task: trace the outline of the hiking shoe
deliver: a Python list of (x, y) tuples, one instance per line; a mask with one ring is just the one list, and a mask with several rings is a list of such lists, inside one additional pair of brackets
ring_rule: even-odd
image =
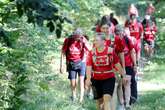
[(124, 105), (120, 104), (119, 104), (117, 108), (117, 110), (125, 110), (125, 109)]
[(125, 109), (127, 110), (131, 110), (131, 106), (126, 106)]
[(77, 101), (77, 97), (75, 97), (71, 96), (70, 98), (72, 102), (73, 102)]
[(130, 105), (134, 104), (138, 101), (137, 100), (136, 98), (131, 96)]

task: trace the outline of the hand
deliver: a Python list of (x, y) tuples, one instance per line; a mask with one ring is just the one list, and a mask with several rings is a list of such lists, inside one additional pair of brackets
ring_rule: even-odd
[(87, 87), (89, 88), (91, 85), (91, 81), (88, 77), (85, 82)]
[(124, 85), (127, 84), (129, 80), (126, 76), (125, 74), (122, 79), (122, 81)]
[(137, 67), (136, 64), (133, 68), (135, 73), (137, 73)]

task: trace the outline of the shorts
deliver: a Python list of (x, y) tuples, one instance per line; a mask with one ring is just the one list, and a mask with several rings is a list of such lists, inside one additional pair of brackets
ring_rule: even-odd
[(108, 95), (113, 96), (113, 94), (115, 86), (115, 78), (108, 78), (110, 79), (102, 80), (98, 80), (92, 79), (92, 87), (95, 101), (96, 100), (97, 100), (103, 97), (104, 94), (110, 94)]
[(80, 76), (84, 76), (85, 78), (86, 68), (86, 64), (84, 63), (83, 62), (80, 69), (78, 69), (74, 70), (69, 68), (68, 70), (69, 76), (68, 74), (68, 79), (73, 80), (71, 79), (76, 79), (77, 78), (77, 74)]
[(155, 46), (154, 41), (148, 41), (144, 40), (144, 45), (146, 46), (150, 46), (152, 48), (156, 47)]
[(126, 75), (130, 75), (131, 76), (135, 75), (135, 73), (133, 67), (129, 66), (130, 67), (126, 67)]

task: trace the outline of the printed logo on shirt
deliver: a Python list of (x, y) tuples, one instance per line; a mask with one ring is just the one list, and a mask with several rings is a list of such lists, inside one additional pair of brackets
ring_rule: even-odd
[(96, 56), (96, 61), (94, 62), (96, 66), (108, 66), (109, 64), (109, 57), (106, 55), (102, 56)]

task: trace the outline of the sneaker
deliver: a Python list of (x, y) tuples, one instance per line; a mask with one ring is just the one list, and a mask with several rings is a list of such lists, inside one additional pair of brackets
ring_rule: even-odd
[(125, 110), (125, 109), (124, 105), (120, 104), (119, 104), (117, 108), (117, 110)]
[(131, 106), (129, 105), (130, 106), (126, 106), (125, 109), (127, 110), (131, 110)]
[(136, 98), (131, 96), (130, 105), (134, 104), (138, 101), (137, 100)]
[(72, 102), (73, 102), (77, 101), (77, 97), (75, 97), (71, 96), (70, 98)]

